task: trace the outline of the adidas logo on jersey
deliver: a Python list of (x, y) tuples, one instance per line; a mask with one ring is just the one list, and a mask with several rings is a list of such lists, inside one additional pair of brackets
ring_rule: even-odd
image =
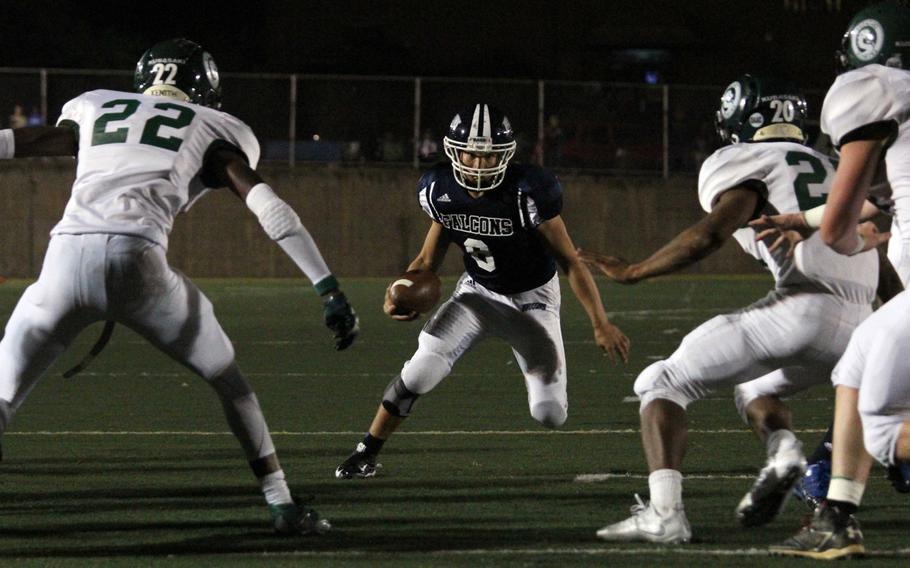
[(447, 193), (446, 193), (436, 199), (437, 202), (447, 202), (445, 203), (451, 202), (451, 200)]

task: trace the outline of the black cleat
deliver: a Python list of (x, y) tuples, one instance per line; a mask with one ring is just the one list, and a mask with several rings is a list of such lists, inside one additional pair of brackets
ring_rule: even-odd
[(736, 516), (742, 526), (749, 527), (755, 527), (764, 525), (772, 521), (783, 508), (791, 494), (793, 488), (801, 478), (806, 468), (805, 460), (800, 452), (791, 452), (784, 456), (771, 458), (762, 470), (748, 493), (743, 497), (736, 510)]
[(770, 547), (769, 552), (774, 555), (797, 556), (825, 560), (862, 556), (865, 552), (862, 534), (859, 523), (853, 515), (847, 515), (839, 512), (826, 502), (817, 508), (810, 523), (798, 533), (781, 544)]
[(343, 479), (366, 478), (374, 477), (381, 465), (376, 462), (377, 454), (366, 453), (366, 449), (363, 443), (359, 443), (355, 451), (341, 464), (336, 468), (335, 473), (336, 479)]
[(323, 534), (330, 531), (332, 527), (328, 520), (321, 518), (316, 511), (301, 504), (296, 496), (293, 503), (278, 505), (269, 505), (269, 510), (272, 521), (272, 525), (276, 533), (288, 535)]

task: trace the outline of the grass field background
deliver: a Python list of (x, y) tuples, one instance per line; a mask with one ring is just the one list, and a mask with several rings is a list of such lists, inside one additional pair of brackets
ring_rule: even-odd
[[(199, 280), (211, 299), (264, 408), (292, 488), (333, 522), (336, 530), (325, 536), (286, 539), (272, 534), (258, 489), (207, 385), (120, 326), (109, 346), (85, 373), (64, 381), (59, 374), (83, 356), (101, 328), (90, 328), (33, 391), (4, 438), (0, 480), (0, 564), (68, 566), (210, 565), (403, 566), (701, 565), (806, 565), (807, 561), (770, 559), (764, 549), (795, 532), (806, 509), (796, 501), (768, 528), (745, 530), (737, 525), (732, 511), (764, 460), (764, 449), (737, 417), (728, 388), (690, 407), (690, 448), (685, 467), (684, 499), (694, 534), (694, 543), (680, 547), (605, 544), (593, 537), (597, 528), (625, 518), (637, 492), (647, 497), (646, 470), (638, 436), (638, 403), (629, 399), (636, 374), (653, 361), (671, 354), (686, 332), (713, 315), (736, 309), (762, 296), (771, 284), (767, 277), (679, 277), (626, 287), (600, 282), (609, 315), (634, 342), (630, 363), (614, 366), (595, 349), (586, 316), (564, 282), (563, 325), (569, 369), (569, 420), (560, 432), (549, 432), (530, 419), (522, 377), (506, 344), (491, 339), (467, 353), (447, 380), (417, 403), (413, 416), (384, 448), (379, 478), (344, 483), (333, 479), (333, 470), (363, 435), (387, 384), (414, 350), (421, 323), (396, 323), (384, 317), (380, 308), (385, 279), (346, 279), (343, 284), (362, 320), (363, 336), (349, 352), (334, 352), (314, 291), (296, 280)], [(910, 497), (895, 494), (876, 467), (860, 517), (871, 556), (862, 565), (907, 565)], [(826, 428), (833, 406), (831, 388), (821, 386), (792, 400), (796, 427), (810, 451)], [(10, 281), (0, 286), (0, 321), (5, 322), (27, 282)], [(582, 474), (610, 474), (605, 481), (584, 484), (575, 479)]]

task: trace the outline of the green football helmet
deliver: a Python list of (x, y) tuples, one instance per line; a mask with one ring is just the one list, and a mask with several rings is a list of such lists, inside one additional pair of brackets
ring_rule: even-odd
[(221, 107), (221, 96), (219, 72), (212, 56), (196, 43), (180, 37), (159, 42), (146, 51), (137, 63), (134, 79), (134, 89), (142, 94), (173, 98), (217, 109)]
[(851, 21), (842, 39), (842, 48), (835, 54), (840, 71), (850, 70), (871, 64), (879, 64), (897, 68), (910, 69), (910, 7), (904, 2), (891, 0), (875, 4), (858, 12)]
[(807, 104), (803, 96), (795, 86), (779, 80), (763, 79), (747, 74), (727, 86), (720, 99), (720, 106), (716, 112), (715, 123), (717, 133), (725, 143), (758, 142), (777, 140), (787, 140), (803, 143), (808, 139), (802, 127), (807, 113)]

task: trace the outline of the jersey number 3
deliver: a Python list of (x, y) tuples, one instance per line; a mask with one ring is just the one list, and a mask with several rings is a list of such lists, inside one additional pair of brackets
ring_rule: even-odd
[[(161, 114), (150, 117), (144, 125), (139, 143), (177, 152), (184, 139), (174, 136), (162, 137), (158, 132), (163, 125), (175, 129), (181, 129), (189, 125), (197, 113), (188, 107), (168, 102), (154, 104), (154, 108), (166, 111), (177, 111), (176, 116)], [(134, 99), (116, 99), (103, 104), (101, 108), (112, 108), (123, 107), (121, 111), (108, 112), (98, 117), (93, 125), (92, 138), (92, 146), (116, 143), (125, 143), (129, 133), (129, 127), (127, 126), (108, 131), (108, 123), (122, 121), (133, 115), (138, 109), (141, 103)]]
[(493, 272), (496, 268), (495, 262), (490, 250), (486, 243), (478, 239), (471, 238), (467, 238), (464, 242), (465, 251), (472, 257), (480, 268), (488, 272)]

